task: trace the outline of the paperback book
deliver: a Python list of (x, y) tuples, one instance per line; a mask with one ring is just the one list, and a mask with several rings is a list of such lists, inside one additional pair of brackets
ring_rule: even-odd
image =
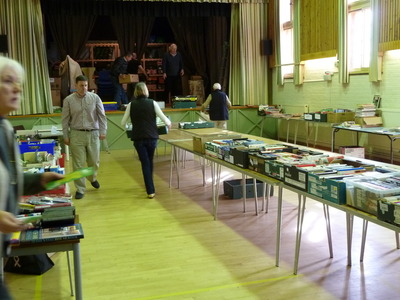
[(84, 237), (83, 230), (81, 224), (76, 224), (69, 226), (58, 227), (46, 228), (39, 228), (22, 231), (19, 237), (19, 243), (22, 244), (43, 243), (48, 242), (66, 240), (76, 239), (80, 239)]

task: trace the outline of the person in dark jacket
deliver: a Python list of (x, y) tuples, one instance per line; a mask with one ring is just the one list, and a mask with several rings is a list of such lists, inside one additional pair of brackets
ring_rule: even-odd
[(165, 99), (166, 103), (169, 103), (170, 97), (180, 95), (182, 95), (182, 85), (181, 78), (184, 74), (183, 64), (183, 60), (181, 54), (177, 50), (177, 44), (171, 44), (168, 49), (169, 51), (165, 54), (162, 62), (163, 76), (165, 83)]
[[(23, 230), (29, 228), (29, 225), (24, 223), (16, 218), (15, 215), (18, 211), (18, 205), (21, 195), (26, 195), (35, 194), (45, 190), (45, 185), (51, 181), (63, 178), (63, 175), (52, 172), (47, 172), (36, 174), (31, 174), (23, 173), (19, 158), (20, 156), (19, 149), (14, 134), (13, 128), (8, 120), (6, 119), (10, 112), (18, 110), (21, 102), (22, 83), (24, 75), (23, 67), (16, 61), (5, 57), (0, 56), (0, 258), (6, 257), (6, 245), (11, 233)], [(4, 283), (2, 278), (0, 278), (0, 299), (5, 300), (12, 299)]]
[[(147, 75), (145, 70), (141, 64), (141, 60), (137, 59), (137, 55), (136, 53), (132, 53), (132, 59), (128, 62), (127, 73), (130, 74), (136, 74), (138, 75), (140, 71), (146, 78), (147, 81), (148, 79), (148, 75)], [(136, 85), (136, 81), (135, 83), (131, 83), (127, 85), (127, 93), (128, 101), (131, 101), (133, 96), (134, 90)]]
[(111, 81), (114, 87), (114, 101), (116, 101), (120, 109), (122, 104), (127, 104), (128, 102), (128, 98), (126, 93), (121, 83), (119, 83), (119, 75), (123, 74), (127, 74), (127, 70), (129, 61), (131, 61), (133, 57), (133, 53), (132, 52), (128, 52), (123, 56), (118, 57), (114, 62), (111, 69), (110, 75)]
[(215, 127), (223, 129), (227, 129), (227, 121), (229, 118), (229, 108), (231, 107), (231, 103), (226, 93), (221, 90), (221, 86), (218, 82), (213, 85), (213, 92), (208, 96), (206, 100), (203, 104), (201, 108), (202, 112), (209, 106), (209, 116), (211, 121), (215, 122)]
[(153, 158), (159, 136), (158, 134), (156, 117), (159, 117), (170, 129), (171, 125), (171, 121), (164, 115), (156, 101), (148, 98), (149, 96), (148, 88), (144, 82), (140, 82), (135, 86), (134, 99), (128, 105), (121, 123), (124, 128), (129, 121), (132, 125), (132, 139), (140, 160), (148, 198), (155, 198), (155, 189), (153, 179)]

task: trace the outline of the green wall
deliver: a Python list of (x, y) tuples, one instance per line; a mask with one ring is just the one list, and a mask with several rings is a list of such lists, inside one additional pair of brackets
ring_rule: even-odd
[[(272, 118), (265, 118), (257, 115), (258, 108), (250, 108), (241, 106), (239, 107), (233, 107), (230, 111), (230, 118), (228, 122), (228, 129), (234, 131), (253, 135), (260, 136), (261, 132), (261, 127), (263, 127), (262, 133), (264, 137), (275, 139), (277, 138), (277, 120)], [(110, 150), (123, 149), (129, 149), (133, 147), (132, 142), (126, 135), (125, 130), (120, 124), (121, 120), (123, 116), (123, 112), (106, 112), (108, 122), (107, 143)], [(13, 126), (23, 125), (26, 129), (30, 129), (36, 125), (40, 125), (61, 124), (61, 114), (53, 114), (51, 115), (40, 115), (18, 116), (8, 117)], [(164, 109), (164, 114), (170, 118), (173, 123), (182, 122), (192, 122), (197, 121), (201, 118), (199, 109)]]

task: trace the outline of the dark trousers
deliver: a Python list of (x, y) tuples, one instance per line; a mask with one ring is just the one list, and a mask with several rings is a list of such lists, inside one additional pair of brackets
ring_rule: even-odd
[(137, 83), (129, 83), (131, 84), (127, 84), (127, 93), (126, 93), (128, 98), (128, 102), (132, 101), (134, 98), (134, 91)]
[(0, 299), (3, 300), (11, 300), (13, 299), (8, 291), (7, 286), (6, 288), (4, 281), (3, 283), (3, 278), (0, 278)]
[(139, 157), (140, 162), (141, 160), (142, 172), (146, 188), (147, 194), (151, 194), (155, 193), (155, 189), (153, 179), (153, 160), (154, 154), (157, 144), (157, 139), (145, 139), (141, 140), (135, 140), (134, 145)]
[(123, 88), (122, 84), (119, 83), (119, 79), (117, 78), (118, 77), (110, 76), (114, 89), (114, 101), (116, 101), (119, 107), (122, 104), (127, 104), (128, 102), (128, 98)]
[(169, 95), (170, 93), (171, 97), (175, 96), (182, 95), (182, 87), (181, 76), (167, 76), (166, 80), (165, 81), (165, 100), (168, 104), (169, 102)]

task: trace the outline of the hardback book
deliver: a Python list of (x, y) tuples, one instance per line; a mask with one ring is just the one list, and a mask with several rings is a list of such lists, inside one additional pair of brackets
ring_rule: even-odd
[(82, 226), (78, 223), (70, 226), (57, 227), (47, 228), (39, 228), (22, 231), (19, 238), (19, 243), (22, 244), (43, 243), (48, 242), (66, 240), (76, 239), (80, 239), (84, 237)]

